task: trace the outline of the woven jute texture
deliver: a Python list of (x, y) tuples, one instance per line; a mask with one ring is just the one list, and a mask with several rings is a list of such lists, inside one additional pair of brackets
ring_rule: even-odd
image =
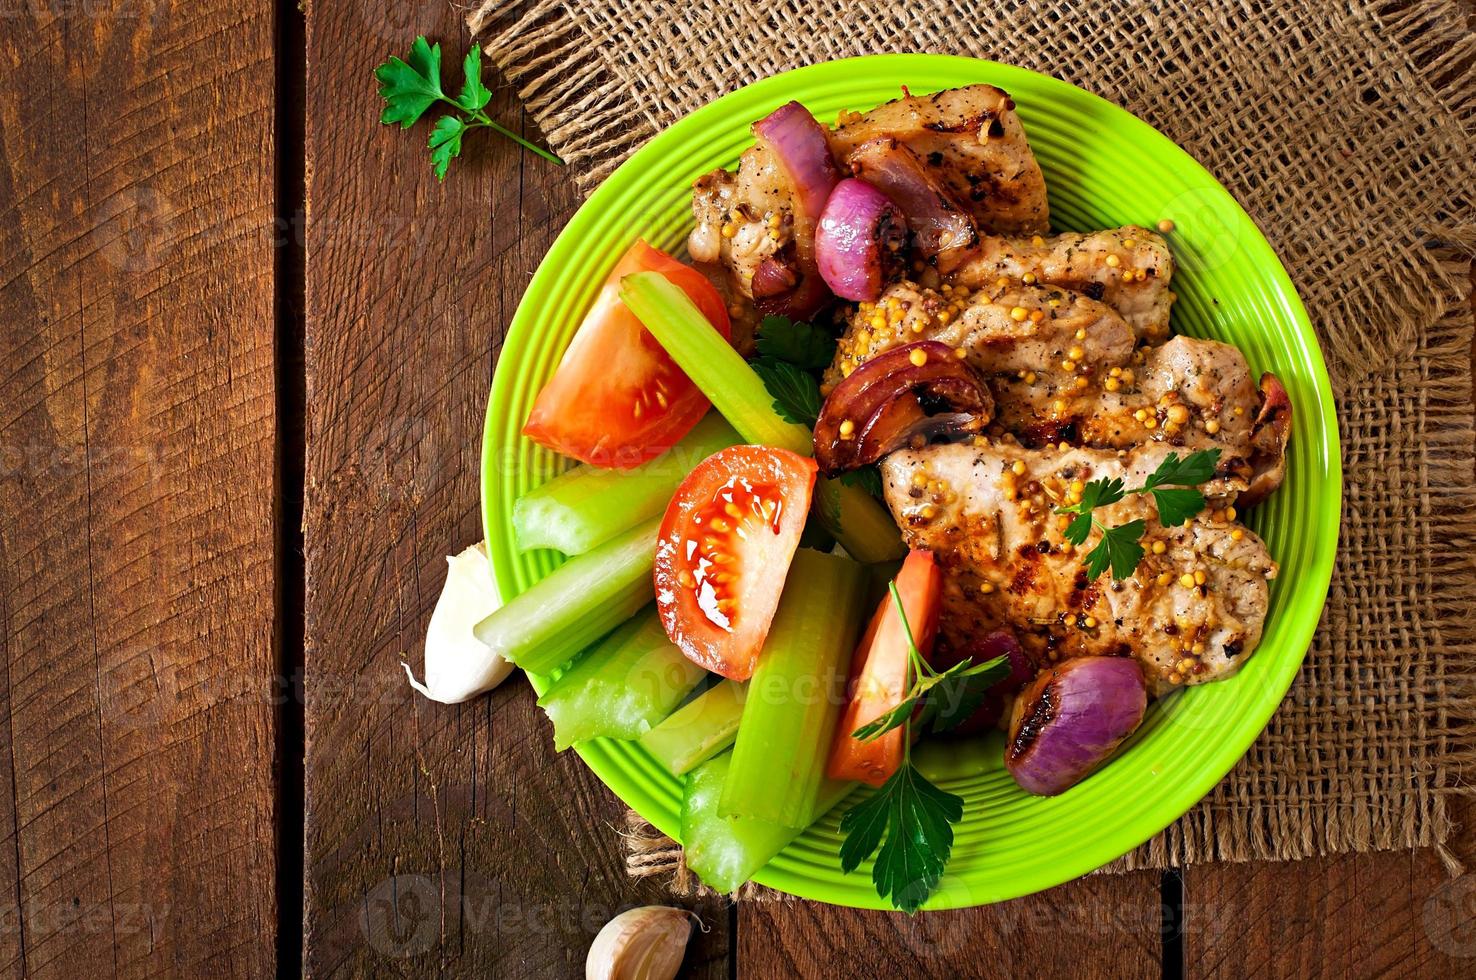
[[(587, 192), (651, 135), (721, 94), (778, 71), (833, 58), (889, 51), (932, 51), (1010, 62), (1064, 79), (1122, 106), (1158, 128), (1206, 165), (1251, 213), (1287, 265), (1315, 323), (1335, 381), (1346, 478), (1340, 555), (1320, 630), (1293, 689), (1250, 753), (1207, 798), (1162, 834), (1110, 867), (1116, 871), (1215, 860), (1291, 859), (1331, 853), (1445, 844), (1453, 832), (1449, 803), (1471, 789), (1476, 767), (1476, 497), (1473, 493), (1470, 259), (1476, 240), (1476, 46), (1460, 8), (1445, 2), (1182, 0), (1175, 12), (1132, 2), (914, 0), (907, 4), (722, 0), (486, 0), (468, 13), (468, 24)], [(632, 874), (673, 874), (677, 891), (695, 888), (675, 846), (636, 818), (626, 830)]]

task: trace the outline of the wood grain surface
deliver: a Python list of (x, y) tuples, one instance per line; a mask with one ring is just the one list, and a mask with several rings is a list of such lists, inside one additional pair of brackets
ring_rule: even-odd
[[(0, 6), (0, 626), (6, 667), (0, 688), (0, 974), (16, 977), (268, 976), (296, 971), (299, 901), (304, 972), (313, 977), (578, 977), (593, 934), (622, 907), (671, 900), (654, 882), (626, 878), (617, 831), (624, 808), (572, 754), (554, 754), (547, 724), (521, 680), (463, 706), (432, 705), (408, 691), (401, 661), (419, 668), (423, 631), (445, 575), (444, 555), (480, 539), (477, 474), (483, 407), (505, 328), (534, 269), (579, 202), (565, 172), (480, 131), (443, 185), (429, 174), (425, 122), (408, 132), (378, 126), (372, 67), (421, 33), (443, 40), (453, 79), (465, 44), (457, 10), (439, 0), (264, 3), (37, 0)], [(1096, 876), (996, 907), (910, 918), (803, 903), (686, 902), (700, 918), (683, 976), (826, 977), (1470, 976), (1476, 973), (1476, 874), (1452, 878), (1431, 851), (1350, 856), (1289, 864), (1191, 867), (1181, 875)], [(305, 691), (305, 807), (295, 802), (293, 697)], [(302, 70), (298, 25), (306, 24), (304, 133), (278, 131)], [(526, 127), (514, 96), (501, 87), (491, 112), (513, 128)], [(306, 320), (296, 327), (296, 289), (305, 290)], [(291, 548), (299, 508), (304, 553)]]
[(0, 405), (0, 584), (5, 670), (0, 706), (0, 829), (0, 963), (14, 977), (271, 977), (275, 963), (274, 664), (273, 62), (271, 6), (261, 2), (119, 0), (116, 4), (7, 3), (0, 29)]

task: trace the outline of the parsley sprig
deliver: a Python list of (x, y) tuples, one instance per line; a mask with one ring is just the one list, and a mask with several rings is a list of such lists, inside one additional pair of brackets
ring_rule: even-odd
[(483, 83), (481, 76), (480, 47), (472, 46), (463, 62), (464, 83), (461, 91), (454, 99), (442, 88), (440, 44), (430, 45), (424, 36), (418, 36), (405, 60), (394, 56), (374, 70), (379, 84), (379, 94), (386, 104), (379, 121), (385, 124), (399, 123), (405, 129), (415, 123), (437, 102), (444, 102), (457, 111), (442, 116), (436, 121), (428, 142), (433, 169), (438, 180), (444, 179), (452, 159), (461, 154), (463, 136), (472, 128), (490, 128), (540, 156), (562, 166), (561, 159), (512, 132), (489, 117), (485, 110), (493, 94)]
[(1056, 514), (1076, 515), (1062, 535), (1076, 547), (1084, 544), (1094, 528), (1102, 534), (1099, 543), (1086, 557), (1086, 572), (1094, 580), (1110, 567), (1114, 579), (1125, 579), (1134, 572), (1145, 551), (1139, 542), (1146, 528), (1144, 520), (1135, 520), (1116, 527), (1107, 527), (1093, 515), (1095, 510), (1122, 501), (1128, 494), (1153, 496), (1160, 522), (1165, 528), (1182, 525), (1205, 507), (1205, 498), (1197, 486), (1212, 478), (1220, 456), (1219, 448), (1194, 452), (1182, 458), (1175, 453), (1169, 454), (1141, 486), (1129, 491), (1121, 478), (1092, 481), (1085, 486), (1080, 502), (1055, 509)]
[(973, 713), (990, 687), (1004, 678), (1010, 669), (1004, 656), (976, 665), (967, 660), (942, 672), (935, 672), (919, 654), (895, 581), (888, 586), (905, 634), (912, 684), (905, 699), (892, 710), (851, 733), (857, 739), (870, 740), (902, 727), (903, 763), (882, 787), (847, 811), (839, 827), (846, 836), (839, 852), (844, 873), (853, 871), (874, 852), (878, 854), (871, 874), (878, 893), (909, 914), (915, 913), (938, 885), (949, 858), (954, 838), (953, 826), (962, 819), (963, 799), (932, 784), (911, 762), (911, 725), (916, 721), (940, 731), (953, 728)]
[(757, 357), (750, 364), (772, 396), (775, 411), (787, 421), (813, 427), (817, 420), (823, 402), (816, 374), (828, 366), (835, 353), (836, 339), (821, 327), (777, 315), (764, 316), (758, 328), (756, 340)]

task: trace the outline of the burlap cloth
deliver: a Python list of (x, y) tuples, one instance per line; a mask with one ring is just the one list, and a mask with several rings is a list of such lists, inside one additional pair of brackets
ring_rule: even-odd
[[(483, 0), (467, 21), (586, 193), (651, 135), (723, 93), (782, 70), (838, 57), (890, 51), (932, 51), (1009, 61), (1074, 83), (1138, 114), (1207, 165), (1251, 213), (1288, 266), (1318, 330), (1338, 400), (1346, 482), (1341, 550), (1320, 630), (1294, 688), (1252, 750), (1204, 801), (1160, 835), (1111, 866), (1114, 870), (1422, 846), (1442, 846), (1452, 837), (1452, 798), (1471, 793), (1476, 761), (1476, 553), (1471, 366), (1470, 256), (1476, 244), (1476, 41), (1453, 3), (1182, 1), (1174, 14), (1123, 0), (971, 3), (963, 0), (915, 0), (907, 4), (720, 0)], [(632, 874), (672, 873), (677, 890), (693, 888), (675, 846), (636, 818), (626, 833)]]

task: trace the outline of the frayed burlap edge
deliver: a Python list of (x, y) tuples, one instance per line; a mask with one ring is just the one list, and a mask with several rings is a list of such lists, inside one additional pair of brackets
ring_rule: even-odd
[[(1322, 336), (1337, 381), (1403, 352), (1418, 364), (1424, 402), (1423, 459), (1409, 485), (1427, 516), (1428, 547), (1420, 597), (1430, 635), (1418, 638), (1450, 661), (1436, 693), (1436, 722), (1439, 762), (1432, 771), (1411, 772), (1410, 806), (1369, 806), (1344, 818), (1333, 805), (1323, 826), (1308, 821), (1302, 799), (1261, 800), (1253, 810), (1237, 808), (1235, 798), (1200, 806), (1157, 837), (1103, 870), (1116, 871), (1168, 867), (1206, 860), (1293, 859), (1331, 853), (1420, 846), (1436, 846), (1454, 872), (1461, 864), (1444, 845), (1453, 832), (1448, 800), (1476, 793), (1470, 777), (1476, 765), (1472, 707), (1476, 702), (1476, 632), (1470, 616), (1476, 603), (1476, 495), (1472, 491), (1473, 430), (1470, 363), (1473, 323), (1469, 306), (1470, 256), (1476, 241), (1468, 215), (1454, 214), (1448, 226), (1425, 226), (1426, 240), (1397, 253), (1410, 274), (1344, 284), (1351, 299), (1341, 305), (1340, 332)], [(556, 0), (528, 3), (488, 0), (468, 13), (467, 24), (518, 93), (553, 147), (570, 163), (577, 184), (588, 193), (625, 157), (671, 121), (671, 113), (628, 97), (640, 89), (638, 66), (624, 67), (597, 55), (580, 20)], [(1355, 4), (1380, 36), (1396, 43), (1408, 62), (1403, 80), (1426, 86), (1445, 104), (1469, 140), (1476, 125), (1476, 79), (1470, 71), (1476, 42), (1448, 0)], [(634, 876), (668, 875), (677, 894), (706, 893), (681, 862), (680, 847), (636, 815), (629, 814), (625, 837), (629, 872)], [(755, 900), (780, 894), (749, 885), (736, 897)], [(1388, 318), (1375, 312), (1390, 302), (1402, 306), (1402, 315)], [(1371, 312), (1365, 319), (1345, 315), (1361, 303)]]

